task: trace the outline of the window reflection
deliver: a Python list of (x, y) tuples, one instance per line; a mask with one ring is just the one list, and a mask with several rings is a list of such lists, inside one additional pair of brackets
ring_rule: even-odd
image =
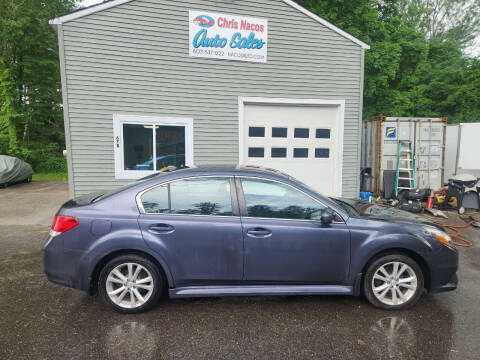
[[(171, 126), (140, 124), (123, 124), (124, 162), (124, 170), (160, 171), (169, 166), (174, 166), (178, 168), (185, 168), (185, 126)], [(153, 143), (155, 137), (155, 148)]]
[(124, 156), (124, 170), (153, 170), (153, 163), (151, 160), (153, 156), (153, 126), (148, 126), (133, 124), (123, 124)]
[(222, 215), (227, 216), (232, 215), (232, 211), (230, 189), (230, 183), (229, 179), (211, 178), (213, 179), (190, 179), (174, 182), (170, 184), (171, 207), (171, 213), (180, 214), (209, 215)]
[(301, 192), (283, 184), (262, 180), (251, 180), (243, 179), (241, 181), (247, 208), (248, 216), (253, 217), (295, 219), (320, 219), (325, 207)]
[(159, 171), (169, 166), (176, 166), (177, 168), (181, 168), (185, 167), (185, 126), (156, 126), (156, 154), (157, 170)]
[(141, 197), (142, 204), (146, 213), (150, 214), (169, 213), (168, 194), (168, 187), (166, 184), (165, 186), (161, 186), (154, 188), (149, 191), (144, 193)]
[(159, 214), (163, 213), (178, 214), (231, 216), (232, 210), (230, 190), (230, 180), (222, 178), (210, 178), (208, 179), (189, 179), (173, 182), (167, 185), (154, 188), (146, 192), (142, 195), (141, 199), (145, 212), (149, 214)]

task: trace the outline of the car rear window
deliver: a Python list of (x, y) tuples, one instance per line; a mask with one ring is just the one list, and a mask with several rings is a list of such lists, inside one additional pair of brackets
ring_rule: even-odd
[(156, 177), (165, 175), (167, 173), (165, 172), (158, 172), (160, 173), (153, 174), (140, 179), (133, 182), (112, 190), (106, 192), (96, 197), (92, 200), (92, 203), (94, 203), (109, 197), (117, 194), (121, 192), (129, 189), (142, 183), (152, 179)]

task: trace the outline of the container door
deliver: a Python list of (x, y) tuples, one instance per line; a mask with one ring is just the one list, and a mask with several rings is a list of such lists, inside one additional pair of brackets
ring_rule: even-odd
[(458, 141), (459, 137), (459, 133), (460, 125), (449, 125), (446, 130), (445, 153), (444, 176), (444, 181), (447, 181), (453, 177), (456, 173), (458, 148), (459, 146)]
[(480, 162), (478, 158), (480, 151), (479, 138), (480, 140), (480, 123), (465, 123), (460, 125), (461, 129), (460, 130), (459, 152), (458, 157), (457, 172), (460, 174), (469, 174), (480, 177)]
[(383, 189), (383, 172), (385, 171), (396, 172), (397, 167), (398, 149), (398, 144), (399, 140), (410, 141), (414, 144), (415, 130), (415, 124), (413, 121), (403, 120), (392, 120), (382, 122), (382, 141), (381, 148), (382, 146), (381, 169), (382, 169), (380, 178), (381, 184), (381, 189)]
[(416, 123), (415, 159), (416, 173), (416, 188), (429, 188), (433, 190), (439, 190), (442, 186), (443, 156), (443, 146), (444, 122), (434, 121), (422, 121)]

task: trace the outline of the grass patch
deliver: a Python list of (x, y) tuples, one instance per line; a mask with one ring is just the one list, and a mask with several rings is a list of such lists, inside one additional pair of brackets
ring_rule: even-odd
[(59, 172), (49, 172), (47, 173), (34, 173), (33, 176), (32, 180), (35, 181), (68, 181), (68, 175), (67, 173)]

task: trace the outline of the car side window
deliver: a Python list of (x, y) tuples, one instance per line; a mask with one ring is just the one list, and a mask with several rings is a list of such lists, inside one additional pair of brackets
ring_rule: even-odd
[(241, 179), (241, 182), (246, 204), (248, 217), (270, 218), (312, 220), (320, 219), (326, 207), (303, 193), (287, 185), (267, 180), (247, 179)]
[(168, 185), (156, 187), (146, 192), (141, 196), (141, 201), (146, 214), (154, 214), (169, 213), (169, 194)]
[(144, 193), (141, 197), (141, 200), (146, 214), (158, 214), (162, 213), (175, 214), (198, 215), (233, 216), (231, 199), (230, 182), (230, 178), (194, 178), (175, 181), (164, 186), (157, 187)]

